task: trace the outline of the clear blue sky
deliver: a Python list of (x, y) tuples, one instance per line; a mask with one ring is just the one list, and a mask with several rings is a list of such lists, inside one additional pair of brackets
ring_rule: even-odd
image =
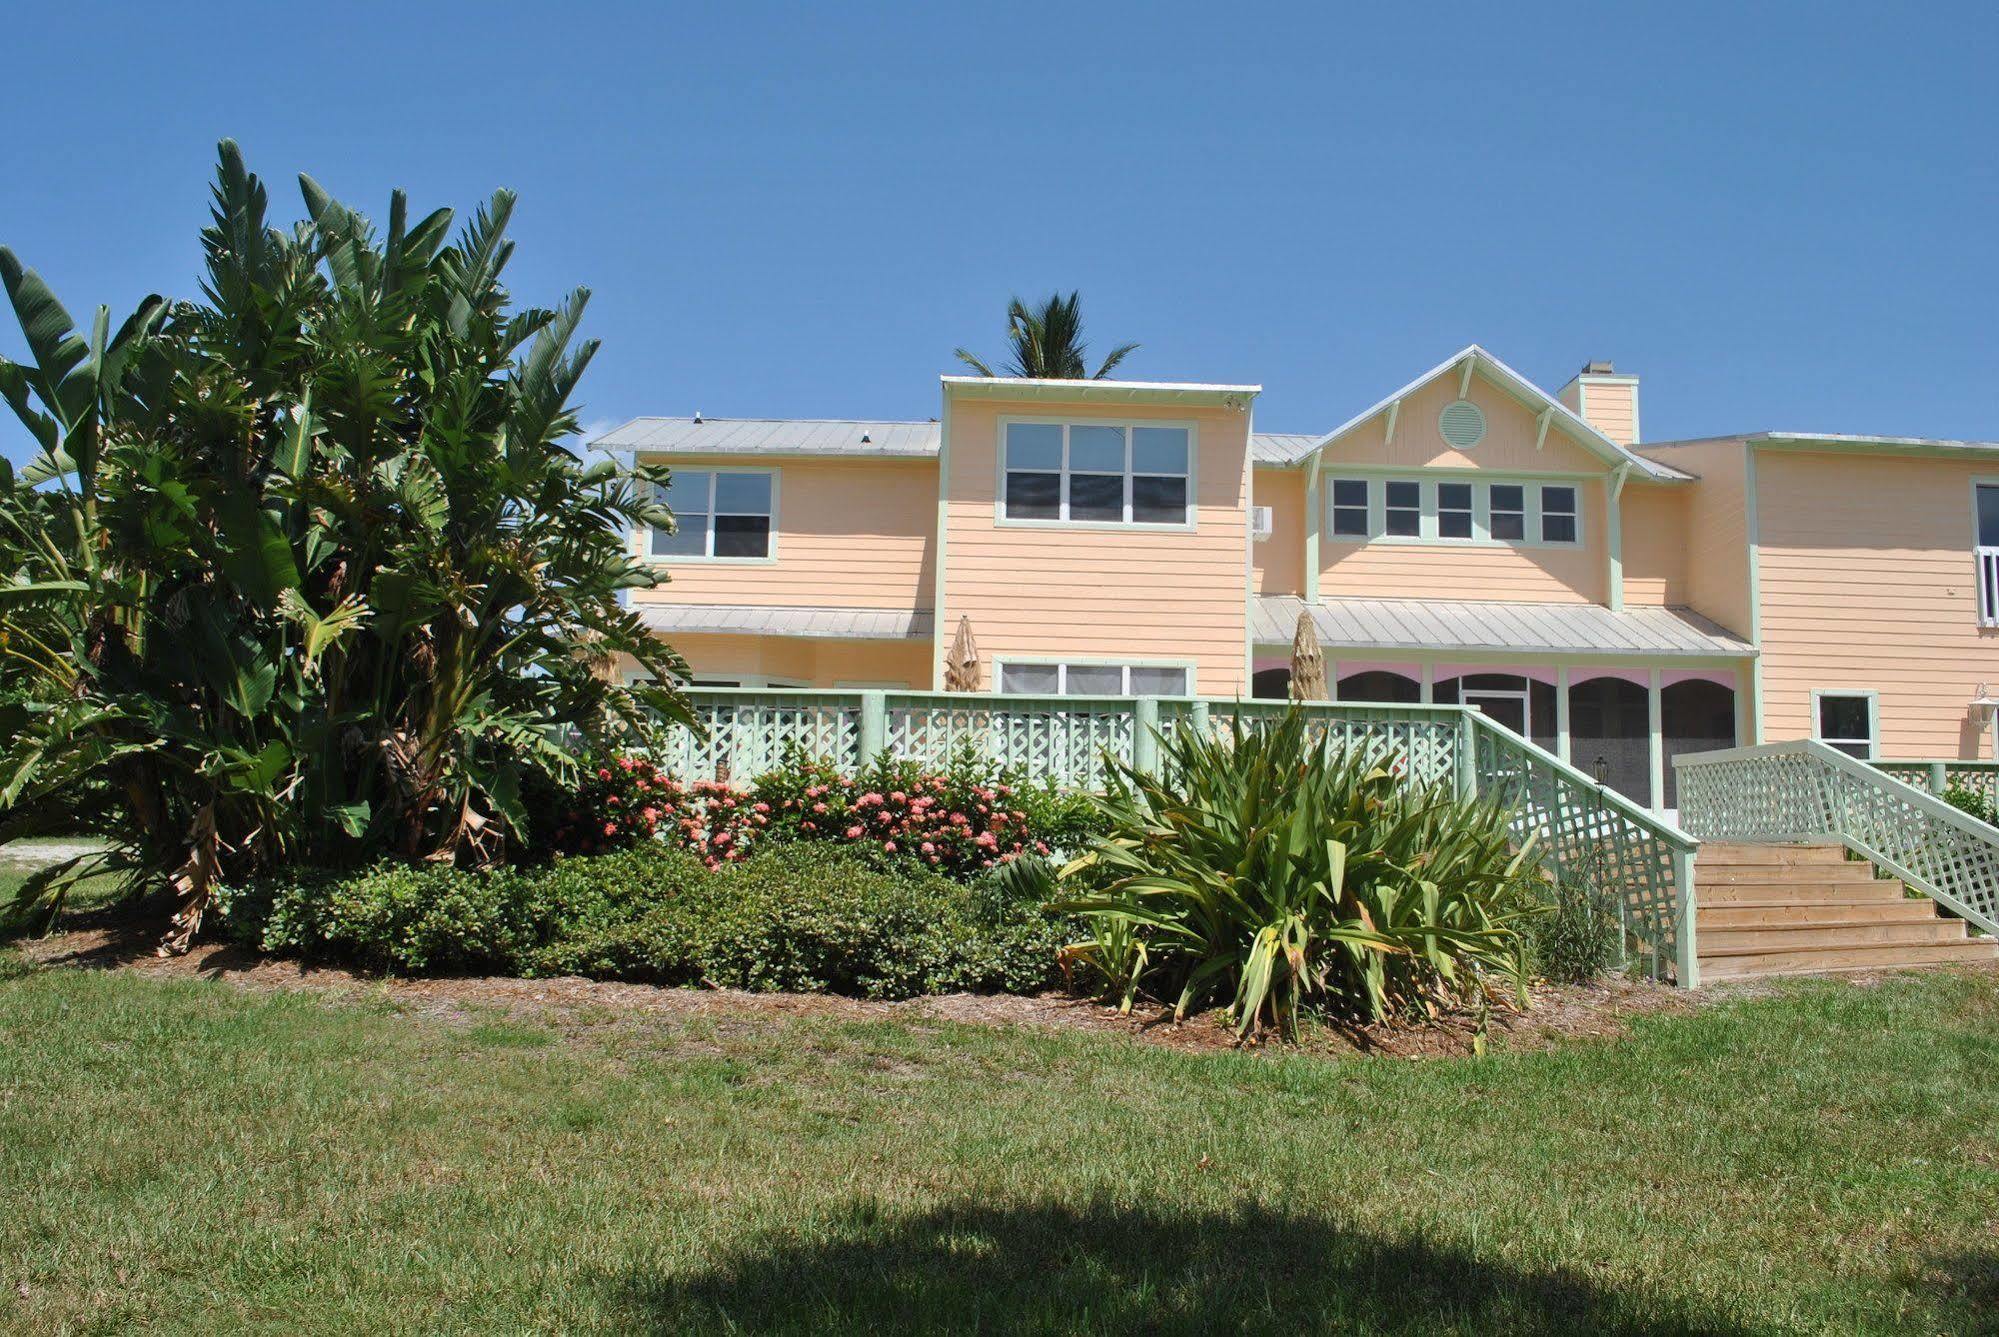
[[(497, 185), (520, 191), (512, 285), (518, 299), (547, 302), (579, 283), (595, 290), (587, 329), (605, 344), (583, 386), (587, 422), (639, 415), (930, 417), (957, 343), (998, 355), (1006, 297), (1080, 287), (1095, 344), (1141, 340), (1132, 377), (1261, 382), (1260, 429), (1323, 431), (1467, 342), (1478, 341), (1552, 390), (1590, 356), (1642, 374), (1648, 439), (1774, 427), (1999, 439), (1999, 20), (1993, 5), (1600, 5), (1097, 5), (1052, 6), (266, 5), (30, 6), (3, 21), (10, 52), (0, 90), (0, 238), (46, 275), (79, 318), (100, 301), (120, 315), (147, 290), (192, 295), (215, 139), (235, 136), (290, 218), (302, 169), (378, 220), (391, 187), (465, 210)], [(25, 438), (9, 417), (0, 432), (16, 456)], [(0, 352), (21, 346), (7, 317)]]

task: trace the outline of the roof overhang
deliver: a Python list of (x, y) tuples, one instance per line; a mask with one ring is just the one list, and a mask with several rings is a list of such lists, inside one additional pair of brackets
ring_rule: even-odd
[(1554, 428), (1611, 467), (1630, 466), (1637, 476), (1656, 482), (1689, 482), (1691, 475), (1642, 456), (1602, 434), (1565, 405), (1475, 343), (1463, 349), (1341, 424), (1319, 440), (1312, 454), (1318, 454), (1379, 415), (1398, 415), (1401, 401), (1444, 375), (1457, 374), (1463, 394), (1475, 374), (1541, 418), (1541, 432)]
[(1839, 434), (1764, 432), (1750, 435), (1743, 439), (1757, 448), (1812, 452), (1884, 454), (1938, 457), (1999, 457), (1999, 443), (1957, 440)]
[[(1383, 650), (1417, 653), (1488, 653), (1593, 659), (1612, 658), (1650, 662), (1750, 658), (1757, 654), (1754, 644), (1689, 609), (1669, 607), (1628, 607), (1617, 612), (1600, 605), (1418, 599), (1327, 599), (1310, 606), (1315, 629), (1326, 649)], [(1289, 644), (1305, 602), (1295, 595), (1256, 596), (1250, 610), (1252, 640), (1261, 645)]]
[(634, 606), (649, 631), (671, 634), (749, 635), (807, 639), (917, 641), (929, 640), (933, 634), (933, 615), (930, 609), (798, 607), (670, 604), (645, 602)]
[(1063, 402), (1211, 406), (1242, 410), (1261, 393), (1261, 385), (982, 377), (944, 375), (939, 378), (946, 398), (1018, 402)]

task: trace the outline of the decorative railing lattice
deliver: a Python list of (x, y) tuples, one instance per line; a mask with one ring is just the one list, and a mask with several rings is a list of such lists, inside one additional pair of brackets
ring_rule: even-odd
[[(660, 764), (682, 780), (729, 778), (744, 782), (776, 766), (790, 744), (847, 772), (882, 753), (937, 764), (964, 747), (994, 763), (1077, 788), (1102, 788), (1112, 760), (1144, 770), (1159, 764), (1159, 741), (1184, 728), (1224, 728), (1232, 718), (1260, 728), (1284, 717), (1288, 703), (1194, 698), (1105, 698), (1054, 696), (973, 696), (950, 693), (773, 689), (691, 689), (687, 694), (699, 729), (676, 732)], [(1377, 746), (1420, 782), (1449, 782), (1462, 794), (1494, 795), (1515, 808), (1514, 828), (1553, 879), (1589, 877), (1620, 895), (1631, 948), (1654, 977), (1697, 984), (1693, 934), (1693, 839), (1476, 711), (1461, 706), (1313, 703), (1301, 708), (1341, 746)]]
[(1762, 841), (1836, 840), (1988, 933), (1999, 933), (1999, 831), (1892, 775), (1814, 740), (1677, 756), (1680, 818), (1687, 829), (1703, 839)]
[(1900, 760), (1871, 762), (1874, 768), (1908, 785), (1941, 796), (1949, 787), (1960, 787), (1982, 796), (1988, 802), (1999, 808), (1999, 762), (1949, 759), (1945, 760)]

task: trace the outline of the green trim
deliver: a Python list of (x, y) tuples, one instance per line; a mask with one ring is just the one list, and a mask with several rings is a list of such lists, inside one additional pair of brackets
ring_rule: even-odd
[(1666, 805), (1665, 769), (1663, 745), (1663, 705), (1661, 671), (1655, 667), (1650, 673), (1647, 685), (1648, 725), (1648, 779), (1651, 807), (1655, 811), (1663, 811)]
[(1606, 503), (1606, 577), (1607, 607), (1615, 613), (1624, 610), (1624, 590), (1622, 544), (1621, 493), (1629, 474), (1629, 465), (1623, 465), (1612, 471), (1605, 483)]
[(1321, 572), (1321, 533), (1323, 525), (1323, 506), (1321, 481), (1323, 456), (1314, 452), (1309, 468), (1305, 492), (1304, 587), (1307, 604), (1318, 603)]
[(1762, 618), (1760, 578), (1760, 508), (1755, 449), (1753, 445), (1744, 444), (1745, 492), (1746, 580), (1750, 602), (1749, 642), (1759, 650), (1751, 666), (1752, 713), (1750, 717), (1750, 745), (1761, 745), (1765, 740), (1765, 696), (1761, 659), (1762, 637)]
[(941, 689), (944, 684), (944, 664), (948, 643), (946, 630), (949, 625), (945, 597), (948, 546), (948, 483), (951, 471), (951, 397), (945, 394), (940, 411), (940, 444), (938, 458), (938, 494), (936, 524), (935, 587), (933, 601), (933, 656), (930, 675), (931, 690)]
[(1556, 711), (1557, 755), (1563, 762), (1573, 764), (1571, 736), (1570, 707), (1570, 669), (1568, 665), (1560, 665), (1556, 671)]

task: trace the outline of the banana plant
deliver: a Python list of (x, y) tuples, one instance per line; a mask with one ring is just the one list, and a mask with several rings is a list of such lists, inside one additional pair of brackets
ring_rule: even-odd
[[(82, 331), (37, 275), (0, 247), (0, 280), (22, 328), (28, 360), (0, 362), (0, 393), (36, 439), (37, 457), (22, 471), (0, 470), (0, 702), (0, 839), (62, 823), (95, 831), (135, 888), (172, 887), (178, 908), (166, 945), (181, 948), (197, 933), (213, 887), (291, 862), (343, 866), (387, 854), (474, 864), (506, 858), (525, 832), (521, 790), (534, 774), (573, 776), (580, 746), (644, 742), (688, 713), (672, 686), (685, 666), (626, 606), (624, 592), (656, 583), (628, 534), (669, 519), (658, 498), (665, 471), (580, 456), (575, 395), (597, 344), (579, 338), (587, 292), (546, 308), (515, 308), (505, 285), (513, 195), (499, 191), (456, 232), (447, 208), (414, 219), (401, 191), (391, 196), (386, 234), (302, 176), (303, 220), (275, 226), (266, 187), (227, 140), (220, 148), (198, 300), (147, 299), (113, 334), (105, 309)], [(601, 667), (622, 659), (645, 684), (629, 687)]]

